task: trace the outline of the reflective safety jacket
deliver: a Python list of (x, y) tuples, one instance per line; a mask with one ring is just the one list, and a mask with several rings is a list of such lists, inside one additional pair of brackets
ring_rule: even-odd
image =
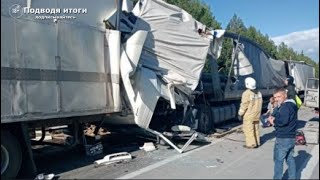
[(243, 120), (246, 121), (259, 121), (259, 119), (261, 115), (263, 99), (262, 98), (262, 94), (259, 92), (255, 92), (249, 89), (248, 89), (243, 92), (240, 107), (238, 113), (238, 115), (243, 116)]

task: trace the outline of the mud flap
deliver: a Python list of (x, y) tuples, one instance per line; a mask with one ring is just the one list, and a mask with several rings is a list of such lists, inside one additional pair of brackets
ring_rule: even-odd
[(21, 123), (21, 136), (19, 137), (23, 137), (20, 142), (22, 146), (21, 147), (22, 153), (23, 151), (23, 156), (21, 168), (19, 172), (18, 177), (30, 178), (34, 178), (37, 174), (37, 170), (36, 165), (33, 158), (33, 153), (31, 147), (31, 142), (29, 136), (28, 129), (28, 125), (25, 123)]

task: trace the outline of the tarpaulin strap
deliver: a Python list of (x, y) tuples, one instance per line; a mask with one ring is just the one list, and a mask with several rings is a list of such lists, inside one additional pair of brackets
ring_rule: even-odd
[[(107, 75), (105, 73), (91, 72), (66, 71), (61, 70), (63, 71), (44, 69), (39, 69), (23, 68), (1, 67), (1, 80), (14, 80), (35, 81), (64, 81), (85, 82), (105, 82), (110, 78), (106, 78)], [(115, 79), (117, 79), (116, 75), (111, 75), (111, 78)]]
[(167, 87), (168, 89), (169, 94), (170, 102), (171, 109), (176, 109), (175, 99), (174, 94), (174, 84), (172, 83), (168, 83)]

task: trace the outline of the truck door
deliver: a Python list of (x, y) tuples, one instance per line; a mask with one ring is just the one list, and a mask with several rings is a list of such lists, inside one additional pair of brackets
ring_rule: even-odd
[(305, 93), (304, 104), (304, 105), (308, 107), (319, 108), (319, 79), (317, 79), (311, 78), (307, 80)]

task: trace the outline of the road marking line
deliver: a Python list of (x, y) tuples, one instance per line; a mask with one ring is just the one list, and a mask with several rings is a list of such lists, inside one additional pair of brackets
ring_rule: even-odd
[[(319, 162), (319, 145), (315, 145), (315, 146), (312, 150), (310, 154), (311, 154), (311, 158), (310, 159), (306, 159), (302, 166), (301, 167), (298, 172), (301, 172), (301, 178), (299, 179), (310, 179), (314, 170)], [(304, 169), (300, 169), (303, 167), (305, 167)], [(305, 166), (303, 165), (308, 164)]]
[(216, 141), (210, 143), (212, 144), (206, 145), (204, 146), (194, 150), (192, 150), (188, 152), (182, 154), (178, 154), (169, 158), (156, 163), (143, 168), (133, 172), (117, 178), (115, 179), (130, 179), (137, 176), (152, 170), (162, 166), (173, 161), (191, 154), (196, 152), (207, 148), (224, 140), (225, 139), (219, 139)]

